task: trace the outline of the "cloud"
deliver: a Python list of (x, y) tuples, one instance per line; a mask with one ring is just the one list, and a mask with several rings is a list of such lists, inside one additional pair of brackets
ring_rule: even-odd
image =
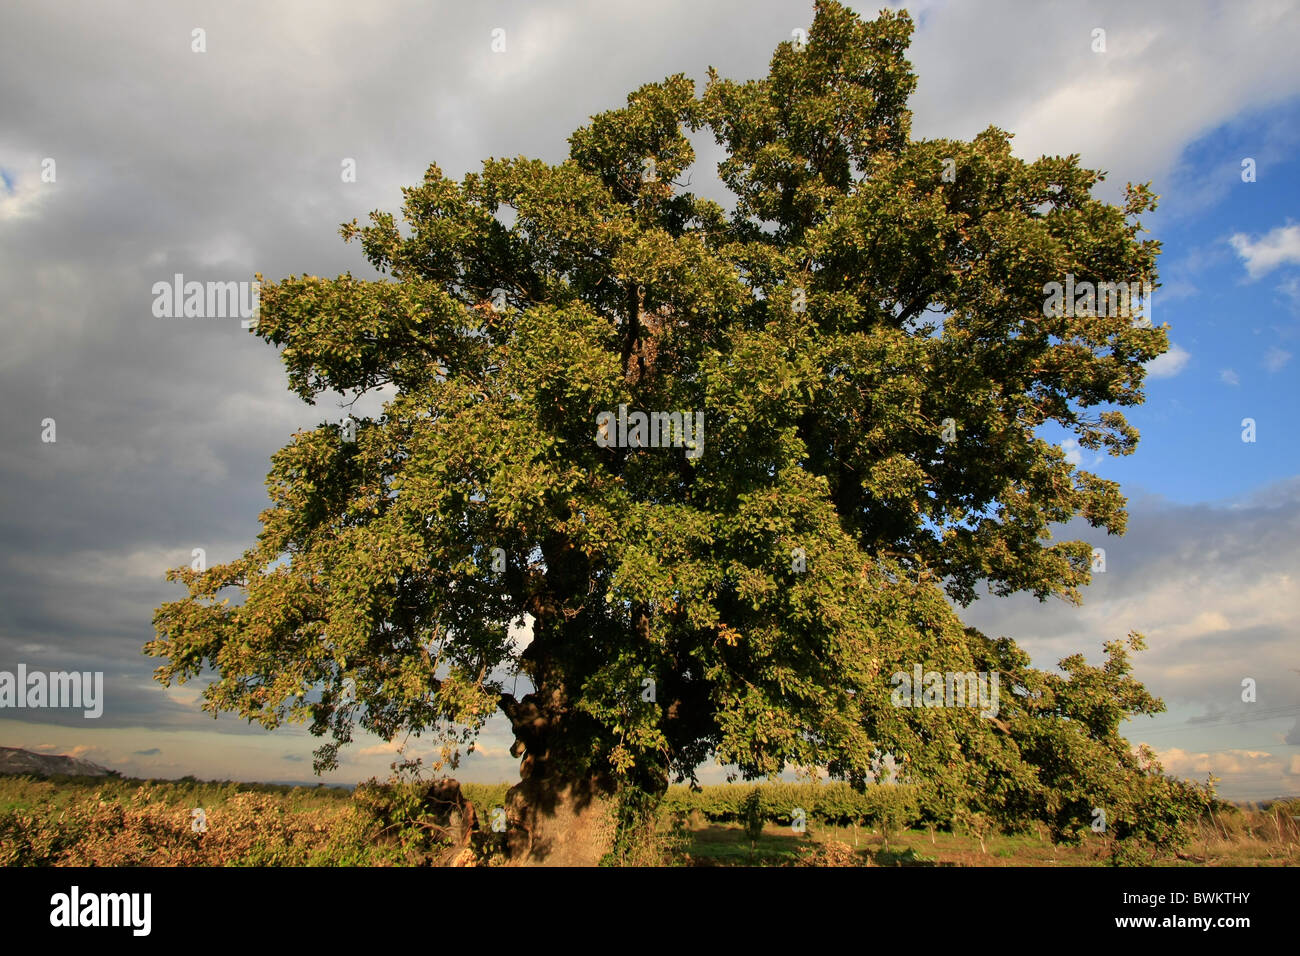
[(1290, 163), (1300, 144), (1300, 132), (1288, 110), (1279, 110), (1275, 114), (1245, 107), (1238, 115), (1229, 118), (1187, 146), (1163, 191), (1173, 204), (1170, 210), (1175, 218), (1185, 218), (1199, 214), (1236, 192), (1259, 188), (1242, 182), (1243, 161), (1248, 158), (1254, 161), (1258, 175), (1268, 180), (1274, 179), (1275, 171)]
[(1158, 296), (1160, 303), (1165, 304), (1201, 294), (1197, 281), (1219, 266), (1233, 261), (1233, 255), (1225, 242), (1220, 241), (1192, 247), (1177, 258), (1161, 262)]
[(1232, 368), (1226, 368), (1220, 371), (1220, 380), (1225, 384), (1232, 386), (1237, 386), (1241, 383), (1238, 375)]
[[(1006, 17), (981, 4), (946, 3), (929, 6), (909, 54), (920, 80), (912, 105), (918, 135), (971, 135), (991, 123), (1016, 134), (1012, 149), (1021, 157), (1081, 153), (1081, 164), (1110, 174), (1100, 189), (1118, 197), (1125, 182), (1178, 182), (1179, 190), (1156, 189), (1181, 208), (1205, 206), (1222, 195), (1215, 187), (1197, 189), (1205, 174), (1177, 176), (1187, 146), (1213, 130), (1293, 98), (1300, 87), (1300, 62), (1281, 35), (1294, 12), (1275, 0), (1257, 0), (1226, 8), (1204, 0), (1185, 3), (1040, 5), (1003, 7)], [(1223, 183), (1240, 185), (1240, 155), (1222, 157)], [(1091, 31), (1099, 25), (1107, 30), (1107, 52), (1091, 52)], [(1255, 155), (1261, 164), (1274, 155), (1289, 159), (1289, 150), (1273, 148)], [(1294, 132), (1280, 128), (1273, 139), (1292, 141)], [(1020, 51), (1016, 57), (1004, 56), (1007, 49)]]
[[(1146, 637), (1148, 649), (1133, 656), (1134, 675), (1169, 706), (1168, 714), (1136, 721), (1124, 731), (1129, 740), (1201, 754), (1220, 749), (1265, 752), (1282, 745), (1300, 702), (1300, 675), (1296, 674), (1294, 610), (1300, 599), (1300, 476), (1266, 486), (1250, 495), (1208, 504), (1178, 505), (1153, 496), (1130, 495), (1128, 531), (1121, 537), (1101, 536), (1081, 521), (1053, 531), (1056, 540), (1080, 539), (1105, 548), (1107, 569), (1082, 590), (1082, 606), (1037, 601), (1030, 596), (986, 597), (958, 612), (964, 621), (992, 636), (1010, 636), (1030, 653), (1035, 666), (1050, 668), (1069, 653), (1083, 652), (1093, 664), (1100, 663), (1103, 644), (1137, 630)], [(1216, 760), (1227, 796), (1279, 791), (1280, 778), (1264, 780), (1232, 769), (1240, 759)], [(1240, 700), (1244, 677), (1256, 679), (1259, 700), (1268, 702), (1268, 711), (1253, 711)]]
[(1296, 312), (1300, 312), (1300, 277), (1293, 276), (1283, 282), (1278, 286), (1278, 290), (1287, 299), (1289, 307)]
[(511, 623), (508, 629), (508, 637), (511, 641), (513, 646), (513, 652), (517, 655), (522, 653), (532, 642), (534, 635), (533, 630), (535, 619), (531, 614), (525, 613), (520, 620)]
[(29, 749), (35, 752), (46, 753), (77, 758), (87, 758), (96, 754), (102, 755), (107, 752), (101, 747), (93, 745), (79, 744), (70, 746), (50, 743), (41, 743), (22, 749)]
[[(40, 158), (32, 155), (25, 157), (18, 169), (0, 165), (0, 225), (8, 225), (20, 220), (28, 220), (35, 217), (46, 202), (52, 198), (59, 188), (58, 182), (41, 182)], [(5, 151), (0, 148), (0, 156)]]
[(140, 756), (154, 756), (162, 753), (161, 749), (156, 747), (134, 751), (134, 754)]
[(99, 754), (101, 761), (106, 753), (105, 749), (99, 746), (82, 744), (74, 745), (64, 745), (48, 743), (40, 743), (24, 747), (20, 744), (15, 745), (22, 749), (26, 749), (39, 753), (88, 759)]
[(402, 744), (396, 739), (391, 741), (381, 741), (376, 744), (360, 748), (354, 751), (354, 755), (358, 757), (374, 756), (394, 754), (397, 754)]
[(1287, 264), (1300, 264), (1300, 225), (1290, 224), (1272, 230), (1258, 239), (1254, 239), (1243, 233), (1231, 235), (1229, 242), (1243, 261), (1251, 280), (1256, 279), (1278, 267)]
[(1262, 363), (1265, 368), (1271, 373), (1275, 373), (1285, 366), (1292, 357), (1292, 353), (1286, 351), (1276, 346), (1270, 346), (1266, 353)]
[(1077, 467), (1082, 463), (1082, 455), (1078, 441), (1074, 439), (1067, 439), (1060, 444), (1062, 449), (1065, 453), (1065, 460), (1070, 464)]
[(1184, 369), (1191, 357), (1190, 353), (1176, 343), (1171, 342), (1168, 351), (1145, 364), (1147, 374), (1153, 378), (1168, 378), (1176, 376)]
[(1271, 750), (1244, 748), (1228, 748), (1209, 751), (1172, 747), (1156, 751), (1157, 758), (1166, 772), (1182, 778), (1203, 781), (1211, 775), (1219, 779), (1220, 795), (1227, 795), (1226, 785), (1236, 790), (1238, 799), (1258, 800), (1293, 795), (1300, 784), (1300, 755), (1277, 754)]
[(1289, 769), (1287, 759), (1267, 751), (1253, 750), (1227, 750), (1215, 753), (1201, 752), (1190, 752), (1177, 747), (1155, 752), (1166, 771), (1185, 777), (1203, 776), (1207, 773), (1239, 775), (1249, 773), (1259, 773), (1289, 775)]

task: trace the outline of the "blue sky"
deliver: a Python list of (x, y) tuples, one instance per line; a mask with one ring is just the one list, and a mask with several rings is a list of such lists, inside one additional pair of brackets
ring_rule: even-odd
[[(1300, 349), (1300, 234), (1286, 234), (1287, 227), (1300, 224), (1300, 101), (1294, 99), (1215, 128), (1185, 148), (1179, 157), (1178, 176), (1162, 190), (1161, 204), (1145, 221), (1151, 237), (1163, 243), (1159, 267), (1162, 285), (1154, 296), (1155, 322), (1169, 323), (1171, 342), (1187, 355), (1175, 375), (1148, 378), (1148, 401), (1128, 416), (1143, 436), (1138, 455), (1105, 460), (1094, 468), (1099, 474), (1182, 503), (1238, 497), (1263, 484), (1296, 474), (1297, 416), (1300, 412), (1296, 354)], [(1257, 422), (1256, 443), (1243, 443), (1241, 421), (1249, 417)], [(1256, 181), (1243, 182), (1241, 160), (1256, 158)], [(1271, 242), (1280, 245), (1275, 259), (1266, 254)]]

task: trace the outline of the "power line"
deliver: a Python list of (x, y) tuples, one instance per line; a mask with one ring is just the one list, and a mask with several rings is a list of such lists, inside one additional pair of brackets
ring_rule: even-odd
[(1143, 732), (1147, 734), (1184, 733), (1199, 729), (1232, 726), (1263, 721), (1288, 719), (1292, 717), (1300, 716), (1300, 706), (1294, 706), (1275, 708), (1270, 712), (1261, 711), (1256, 713), (1236, 716), (1225, 719), (1209, 721), (1188, 722), (1181, 726), (1160, 728)]

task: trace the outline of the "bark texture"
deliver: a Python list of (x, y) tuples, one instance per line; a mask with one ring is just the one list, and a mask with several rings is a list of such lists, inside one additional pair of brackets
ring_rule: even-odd
[(555, 781), (533, 777), (522, 781), (511, 789), (507, 799), (508, 843), (511, 865), (562, 866), (597, 866), (604, 855), (612, 849), (615, 827), (612, 799), (596, 781)]
[(560, 687), (553, 686), (528, 695), (519, 701), (502, 701), (516, 738), (511, 754), (520, 758), (520, 781), (507, 793), (507, 847), (511, 865), (595, 866), (612, 847), (616, 828), (612, 779), (591, 769), (590, 756), (572, 751), (572, 741), (590, 739), (581, 732), (588, 718), (573, 711)]

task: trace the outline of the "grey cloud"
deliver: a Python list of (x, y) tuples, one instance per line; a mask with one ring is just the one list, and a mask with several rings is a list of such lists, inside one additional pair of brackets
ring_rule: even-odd
[(1030, 651), (1037, 666), (1051, 666), (1068, 653), (1083, 652), (1096, 663), (1105, 641), (1123, 638), (1130, 629), (1145, 633), (1149, 648), (1135, 657), (1135, 673), (1152, 691), (1188, 717), (1233, 714), (1242, 719), (1259, 713), (1241, 700), (1243, 677), (1256, 680), (1259, 707), (1300, 706), (1300, 678), (1294, 669), (1300, 662), (1295, 643), (1294, 611), (1300, 595), (1300, 480), (1290, 478), (1235, 500), (1216, 504), (1178, 505), (1140, 494), (1131, 499), (1128, 532), (1121, 537), (1099, 536), (1085, 525), (1071, 525), (1056, 534), (1061, 541), (1081, 538), (1106, 549), (1107, 571), (1093, 575), (1093, 584), (1084, 590), (1081, 608), (1054, 601), (1041, 604), (1031, 597), (983, 598), (961, 613), (966, 621), (992, 635), (1008, 635)]

